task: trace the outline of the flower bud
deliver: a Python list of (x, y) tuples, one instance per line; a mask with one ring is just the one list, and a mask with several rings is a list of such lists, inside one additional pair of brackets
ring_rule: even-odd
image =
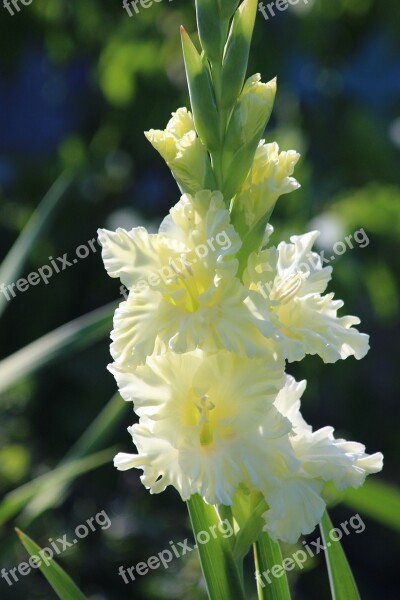
[(236, 229), (242, 236), (251, 229), (266, 215), (270, 216), (277, 200), (282, 195), (297, 189), (301, 186), (293, 176), (294, 168), (301, 156), (293, 150), (281, 152), (277, 143), (266, 144), (263, 140), (257, 149), (251, 169), (235, 200), (232, 215), (232, 220)]
[(147, 138), (164, 159), (171, 170), (182, 192), (193, 194), (202, 189), (216, 189), (216, 184), (208, 154), (203, 144), (196, 134), (191, 113), (185, 108), (180, 108), (172, 117), (165, 131), (157, 130), (151, 130), (145, 133)]
[(225, 176), (223, 186), (223, 192), (225, 197), (230, 199), (237, 193), (244, 181), (251, 167), (257, 147), (270, 117), (276, 92), (276, 79), (271, 80), (268, 84), (261, 83), (259, 73), (248, 79), (235, 107), (227, 132), (224, 148), (224, 154)]
[(267, 83), (262, 83), (260, 74), (256, 74), (247, 80), (233, 112), (232, 118), (228, 129), (225, 143), (225, 147), (230, 150), (235, 150), (257, 138), (257, 146), (270, 117), (272, 110), (276, 93), (276, 77)]

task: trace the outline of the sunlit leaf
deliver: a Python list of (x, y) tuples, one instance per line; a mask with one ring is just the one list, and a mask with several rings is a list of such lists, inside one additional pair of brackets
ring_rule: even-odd
[(326, 510), (320, 524), (320, 527), (325, 548), (325, 554), (328, 571), (331, 590), (332, 600), (360, 600), (360, 598), (355, 581), (348, 562), (342, 547), (340, 541), (330, 541), (329, 533), (334, 528)]
[(0, 504), (0, 526), (20, 512), (26, 505), (31, 500), (39, 493), (43, 494), (50, 493), (64, 483), (72, 481), (81, 475), (97, 468), (111, 461), (116, 449), (112, 448), (97, 453), (90, 456), (74, 460), (51, 471), (31, 481), (8, 493), (3, 499)]
[(244, 600), (245, 597), (241, 582), (241, 578), (231, 551), (231, 544), (228, 538), (225, 538), (219, 533), (218, 528), (219, 521), (218, 516), (213, 506), (206, 504), (198, 494), (192, 496), (187, 503), (193, 530), (196, 536), (201, 532), (208, 532), (212, 527), (218, 537), (210, 536), (210, 540), (205, 544), (198, 544), (201, 565), (206, 581), (208, 593), (210, 600), (220, 600), (225, 599)]
[[(16, 528), (16, 532), (21, 542), (30, 555), (36, 559), (34, 564), (38, 564), (39, 568), (51, 586), (57, 594), (60, 600), (87, 600), (87, 599), (72, 580), (56, 562), (45, 554), (40, 554), (42, 550), (36, 543), (20, 530)], [(46, 555), (46, 563), (42, 559)]]
[(367, 516), (374, 519), (387, 526), (396, 530), (400, 531), (400, 490), (397, 488), (379, 479), (368, 479), (363, 486), (363, 487), (357, 490), (350, 488), (345, 491), (343, 495), (343, 501), (349, 506)]
[[(45, 230), (60, 203), (63, 199), (73, 180), (73, 176), (68, 173), (63, 173), (55, 182), (42, 200), (13, 246), (3, 261), (0, 267), (0, 283), (4, 283), (6, 286), (17, 280), (31, 252), (33, 247)], [(7, 306), (7, 300), (5, 294), (0, 294), (0, 316)]]
[[(257, 579), (258, 600), (290, 600), (291, 598), (287, 579), (286, 572), (282, 566), (283, 558), (279, 544), (271, 539), (267, 533), (263, 532), (254, 545), (254, 549), (256, 572), (260, 575)], [(272, 573), (268, 581), (261, 575), (268, 572), (270, 575), (273, 568), (277, 568), (277, 574)]]
[(112, 324), (112, 316), (116, 307), (116, 303), (111, 303), (84, 316), (74, 320), (47, 334), (0, 362), (0, 394), (24, 377), (30, 375), (42, 367), (59, 358), (78, 351), (109, 335)]

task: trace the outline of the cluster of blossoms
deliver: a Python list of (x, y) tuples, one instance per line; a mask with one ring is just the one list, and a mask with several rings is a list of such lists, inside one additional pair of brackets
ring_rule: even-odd
[[(117, 454), (115, 464), (120, 471), (135, 467), (143, 470), (142, 483), (153, 493), (159, 493), (173, 485), (185, 501), (197, 493), (209, 504), (233, 506), (238, 489), (259, 492), (269, 507), (264, 514), (265, 529), (273, 539), (293, 542), (314, 529), (326, 507), (321, 493), (326, 482), (333, 482), (337, 489), (362, 486), (366, 475), (382, 469), (382, 454), (367, 455), (363, 445), (335, 438), (331, 426), (315, 431), (302, 419), (299, 401), (307, 385), (285, 373), (286, 363), (301, 360), (306, 354), (319, 355), (327, 364), (352, 356), (360, 360), (368, 351), (368, 336), (357, 331), (358, 318), (351, 316), (336, 316), (343, 303), (325, 292), (333, 269), (323, 266), (319, 256), (311, 250), (319, 232), (295, 236), (275, 247), (269, 243), (272, 227), (267, 222), (278, 197), (300, 187), (292, 173), (300, 156), (295, 151), (279, 152), (278, 146), (260, 139), (274, 102), (276, 80), (263, 84), (257, 75), (247, 80), (233, 108), (225, 140), (223, 167), (228, 176), (221, 178), (214, 167), (212, 144), (206, 146), (199, 132), (202, 126), (185, 107), (174, 113), (165, 131), (147, 131), (147, 138), (167, 162), (183, 194), (161, 225), (158, 234), (150, 234), (143, 228), (99, 232), (105, 266), (110, 276), (119, 279), (131, 292), (115, 313), (111, 350), (114, 363), (110, 367), (124, 400), (131, 401), (140, 420), (129, 429), (138, 454)], [(253, 159), (233, 194), (235, 175), (231, 166), (245, 146)], [(138, 290), (135, 284), (151, 272), (161, 274), (152, 278), (152, 285)], [(230, 242), (222, 247), (215, 243), (219, 235)], [(259, 230), (262, 225), (261, 238), (249, 233)], [(199, 256), (198, 247), (209, 248)], [(257, 139), (252, 155), (249, 147)]]
[[(351, 327), (359, 321), (354, 317), (336, 317), (342, 302), (333, 300), (333, 294), (323, 295), (331, 275), (331, 267), (322, 267), (319, 256), (310, 250), (318, 232), (292, 237), (290, 244), (284, 243), (251, 254), (241, 281), (237, 276), (238, 262), (235, 256), (241, 248), (241, 239), (230, 222), (230, 215), (220, 192), (200, 191), (193, 196), (185, 194), (162, 224), (158, 234), (148, 234), (145, 229), (100, 231), (104, 262), (109, 274), (118, 277), (129, 290), (149, 271), (171, 273), (149, 289), (132, 292), (116, 311), (111, 350), (114, 362), (110, 367), (124, 399), (133, 402), (140, 421), (129, 430), (139, 451), (137, 455), (119, 454), (114, 461), (120, 470), (135, 467), (144, 469), (143, 482), (154, 494), (173, 484), (184, 500), (199, 492), (208, 503), (230, 505), (240, 483), (262, 492), (270, 508), (265, 515), (267, 530), (273, 537), (292, 542), (315, 527), (326, 507), (320, 495), (324, 482), (332, 480), (339, 489), (361, 486), (367, 473), (380, 471), (382, 458), (379, 454), (368, 456), (361, 444), (335, 439), (329, 426), (313, 433), (300, 414), (300, 398), (305, 388), (305, 382), (298, 383), (285, 373), (285, 361), (299, 360), (306, 354), (318, 354), (327, 363), (352, 355), (361, 359), (368, 351), (368, 337)], [(229, 249), (212, 251), (203, 259), (197, 258), (196, 247), (216, 238), (219, 233), (227, 235), (231, 243)], [(282, 181), (291, 179), (281, 170), (278, 157), (272, 152), (270, 171), (280, 173), (280, 181), (266, 180), (265, 186), (282, 189)], [(290, 171), (293, 166), (284, 154), (282, 161)], [(308, 272), (298, 267), (305, 264), (310, 265)], [(188, 265), (181, 270), (176, 269), (177, 264)], [(285, 184), (293, 188), (293, 180)]]

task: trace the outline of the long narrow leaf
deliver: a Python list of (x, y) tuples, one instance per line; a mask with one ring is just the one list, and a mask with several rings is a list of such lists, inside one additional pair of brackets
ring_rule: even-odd
[(23, 377), (30, 375), (43, 366), (48, 364), (61, 356), (63, 357), (86, 347), (109, 335), (111, 327), (113, 313), (117, 304), (114, 302), (72, 321), (37, 340), (0, 362), (0, 393), (5, 391)]
[(206, 504), (199, 495), (193, 495), (187, 503), (190, 517), (195, 537), (201, 532), (210, 532), (211, 527), (217, 535), (217, 538), (210, 534), (210, 540), (205, 544), (198, 544), (201, 565), (205, 579), (210, 600), (220, 600), (225, 599), (244, 600), (245, 598), (240, 578), (240, 575), (231, 551), (231, 546), (229, 539), (225, 539), (222, 535), (218, 534), (218, 528), (219, 520), (215, 509), (211, 506)]
[(38, 564), (41, 571), (51, 586), (57, 594), (60, 600), (87, 600), (87, 599), (66, 572), (52, 559), (46, 558), (48, 565), (45, 564), (40, 553), (42, 549), (30, 538), (17, 528), (16, 532), (21, 542), (32, 558), (34, 556), (36, 560), (34, 564)]
[[(130, 408), (129, 404), (123, 401), (119, 394), (116, 394), (107, 404), (97, 417), (77, 442), (70, 450), (61, 462), (59, 466), (64, 465), (74, 459), (83, 457), (97, 450), (107, 441), (125, 413)], [(26, 507), (19, 520), (23, 526), (29, 525), (34, 519), (47, 510), (62, 503), (65, 498), (69, 488), (74, 480), (70, 479), (65, 481), (60, 481), (58, 486), (53, 487), (51, 490), (39, 491)]]
[[(287, 579), (286, 572), (282, 566), (283, 560), (281, 550), (279, 544), (273, 541), (266, 533), (262, 533), (257, 541), (254, 545), (254, 549), (257, 578), (257, 587), (259, 600), (290, 600), (291, 596)], [(276, 573), (272, 570), (276, 567)]]
[(244, 523), (240, 525), (240, 529), (237, 534), (233, 550), (233, 554), (236, 560), (243, 560), (243, 559), (249, 551), (255, 541), (259, 536), (264, 524), (264, 520), (261, 515), (266, 511), (266, 504), (263, 498), (254, 508), (252, 513)]
[[(7, 285), (17, 280), (31, 252), (33, 246), (45, 230), (60, 203), (63, 199), (73, 180), (73, 176), (65, 172), (58, 178), (46, 194), (33, 214), (22, 232), (3, 261), (0, 267), (0, 283)], [(5, 295), (0, 295), (0, 316), (7, 306), (7, 301)]]
[(27, 503), (39, 493), (44, 493), (52, 490), (64, 482), (68, 482), (85, 473), (104, 465), (110, 461), (115, 453), (115, 449), (111, 448), (84, 458), (74, 460), (47, 473), (29, 482), (7, 494), (0, 504), (0, 526), (13, 517), (25, 507)]
[(350, 488), (345, 491), (343, 495), (343, 502), (352, 508), (379, 522), (400, 532), (400, 490), (395, 487), (380, 480), (372, 479), (366, 481), (362, 488), (357, 490)]
[(326, 510), (320, 524), (320, 527), (325, 548), (325, 554), (328, 571), (331, 590), (332, 600), (360, 600), (360, 598), (355, 581), (348, 562), (342, 547), (340, 541), (331, 541), (329, 534), (333, 526)]

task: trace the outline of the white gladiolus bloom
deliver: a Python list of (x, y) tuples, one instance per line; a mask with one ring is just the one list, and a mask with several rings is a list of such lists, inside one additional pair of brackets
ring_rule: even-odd
[(283, 383), (283, 361), (272, 352), (266, 353), (264, 359), (249, 359), (224, 351), (211, 355), (198, 350), (184, 355), (169, 353), (148, 359), (146, 365), (138, 368), (135, 373), (128, 373), (115, 365), (110, 368), (117, 379), (123, 398), (134, 401), (135, 410), (140, 417), (139, 424), (129, 428), (138, 450), (138, 455), (118, 454), (114, 461), (118, 469), (125, 470), (134, 467), (143, 469), (142, 483), (153, 493), (160, 493), (169, 485), (175, 486), (184, 501), (197, 492), (209, 503), (230, 505), (239, 483), (259, 487), (264, 480), (271, 485), (277, 484), (281, 474), (297, 469), (299, 464), (292, 452), (288, 434), (291, 429), (290, 421), (279, 413), (273, 404), (279, 390)]
[(287, 376), (285, 385), (279, 393), (274, 404), (281, 414), (291, 421), (292, 427), (290, 440), (295, 458), (300, 462), (298, 473), (283, 479), (278, 486), (267, 486), (261, 489), (270, 507), (264, 515), (266, 521), (265, 530), (274, 538), (290, 543), (295, 543), (301, 534), (308, 534), (313, 530), (320, 520), (326, 507), (321, 495), (324, 482), (333, 482), (339, 491), (349, 487), (358, 488), (363, 484), (367, 475), (379, 472), (383, 465), (383, 457), (381, 453), (371, 455), (365, 454), (365, 447), (361, 444), (333, 438), (333, 428), (326, 427), (314, 432), (304, 420), (300, 412), (300, 398), (305, 389), (306, 381), (298, 383), (291, 377)]
[(369, 337), (358, 332), (353, 326), (359, 324), (360, 320), (353, 316), (338, 317), (337, 312), (343, 305), (342, 300), (333, 300), (334, 294), (321, 295), (325, 290), (331, 277), (332, 267), (322, 267), (321, 257), (310, 249), (320, 233), (315, 231), (301, 236), (291, 236), (291, 243), (281, 242), (277, 248), (272, 247), (250, 256), (244, 279), (250, 289), (257, 290), (265, 300), (266, 313), (275, 315), (274, 322), (280, 330), (282, 343), (289, 361), (301, 360), (306, 354), (317, 354), (328, 364), (352, 355), (359, 360), (365, 356), (369, 348)]
[(190, 351), (200, 346), (207, 351), (213, 352), (221, 348), (247, 355), (263, 354), (264, 335), (273, 338), (275, 330), (265, 315), (261, 316), (262, 298), (244, 287), (236, 276), (237, 262), (233, 257), (242, 242), (230, 223), (229, 213), (219, 192), (202, 191), (194, 196), (184, 195), (161, 225), (159, 234), (148, 234), (144, 227), (128, 231), (119, 228), (115, 233), (99, 229), (99, 239), (103, 247), (103, 260), (110, 277), (119, 277), (130, 292), (128, 299), (122, 303), (115, 313), (111, 352), (114, 359), (124, 362), (131, 367), (144, 362), (147, 356), (170, 349), (179, 353)]
[(338, 489), (361, 486), (368, 474), (378, 472), (382, 467), (382, 454), (367, 455), (362, 444), (334, 439), (332, 427), (313, 432), (300, 414), (300, 398), (305, 388), (305, 382), (298, 383), (288, 375), (284, 381), (282, 360), (271, 351), (262, 359), (249, 359), (223, 351), (211, 355), (198, 350), (182, 355), (170, 353), (148, 359), (145, 365), (130, 373), (115, 364), (109, 368), (116, 378), (123, 399), (134, 402), (134, 407), (141, 420), (129, 429), (139, 454), (117, 454), (114, 465), (120, 470), (135, 468), (143, 469), (142, 483), (153, 493), (160, 493), (169, 485), (175, 487), (184, 501), (197, 492), (209, 503), (230, 505), (240, 484), (261, 491), (269, 507), (265, 514), (265, 529), (272, 537), (289, 543), (295, 543), (301, 534), (311, 533), (320, 520), (326, 507), (321, 491), (326, 482), (333, 482)]

